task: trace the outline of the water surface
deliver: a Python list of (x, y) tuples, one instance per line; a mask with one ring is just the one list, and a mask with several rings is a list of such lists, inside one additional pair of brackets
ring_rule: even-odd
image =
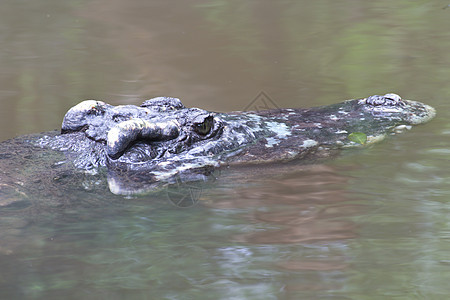
[[(210, 299), (441, 299), (450, 293), (449, 155), (450, 111), (447, 100), (450, 96), (450, 9), (441, 9), (449, 3), (424, 1), (171, 1), (113, 1), (109, 0), (47, 1), (18, 1), (6, 0), (0, 12), (0, 139), (4, 140), (21, 134), (59, 129), (64, 112), (83, 99), (98, 99), (114, 104), (137, 104), (148, 98), (162, 95), (179, 97), (186, 106), (195, 106), (215, 111), (243, 110), (256, 98), (258, 106), (301, 107), (330, 104), (346, 99), (391, 92), (432, 105), (438, 110), (437, 118), (428, 124), (364, 150), (347, 152), (335, 160), (309, 167), (298, 164), (222, 170), (216, 180), (199, 186), (163, 188), (141, 197), (116, 196), (108, 191), (106, 181), (84, 181), (80, 187), (70, 185), (70, 178), (57, 178), (61, 185), (39, 186), (31, 193), (8, 189), (0, 181), (0, 270), (0, 299)], [(174, 196), (196, 192), (195, 202), (182, 208), (173, 204)], [(11, 206), (11, 197), (22, 200)]]

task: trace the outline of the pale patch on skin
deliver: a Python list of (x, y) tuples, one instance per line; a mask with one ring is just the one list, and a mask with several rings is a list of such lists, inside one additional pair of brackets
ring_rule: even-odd
[(299, 146), (303, 148), (308, 148), (316, 146), (318, 143), (318, 142), (314, 140), (308, 139), (309, 140), (304, 140), (302, 144), (302, 145)]
[(273, 137), (266, 138), (267, 144), (266, 142), (265, 147), (270, 148), (279, 143), (281, 139), (285, 139), (292, 134), (291, 131), (287, 125), (283, 123), (275, 122), (267, 122), (266, 124), (268, 129), (276, 134), (276, 135), (277, 136)]
[(277, 122), (267, 122), (267, 128), (272, 131), (276, 133), (277, 137), (283, 139), (291, 135), (291, 132), (286, 124)]
[(265, 144), (265, 147), (270, 148), (279, 143), (279, 140), (275, 138), (266, 138), (267, 144)]
[(85, 100), (76, 105), (70, 109), (66, 114), (63, 120), (61, 127), (62, 131), (66, 131), (77, 130), (85, 124), (85, 117), (91, 113), (96, 114), (102, 111), (102, 108), (109, 105), (102, 101), (92, 100)]
[(409, 125), (400, 125), (398, 126), (397, 126), (393, 129), (394, 133), (401, 133), (407, 130), (409, 130), (413, 127)]
[(106, 104), (102, 101), (92, 100), (85, 100), (71, 108), (71, 110), (82, 112), (83, 111), (88, 111), (93, 109), (97, 107)]

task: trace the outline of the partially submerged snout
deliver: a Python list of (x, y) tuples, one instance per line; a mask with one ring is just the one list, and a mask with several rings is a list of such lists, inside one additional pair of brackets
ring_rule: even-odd
[(429, 121), (435, 116), (435, 109), (425, 104), (410, 100), (405, 100), (396, 94), (389, 93), (382, 96), (375, 95), (365, 98), (346, 101), (332, 105), (303, 109), (282, 109), (254, 112), (215, 113), (195, 108), (186, 108), (178, 98), (159, 97), (145, 101), (141, 106), (128, 105), (112, 106), (101, 101), (87, 100), (71, 108), (64, 118), (60, 135), (43, 139), (38, 144), (66, 152), (70, 160), (79, 168), (88, 169), (99, 166), (106, 166), (111, 170), (120, 170), (119, 174), (127, 175), (129, 171), (143, 172), (148, 180), (166, 180), (176, 175), (195, 173), (199, 170), (221, 166), (242, 163), (256, 163), (272, 161), (287, 161), (296, 159), (309, 160), (323, 159), (332, 155), (336, 150), (348, 147), (359, 146), (350, 136), (355, 133), (363, 133), (367, 138), (367, 144), (380, 140), (389, 134), (399, 132), (401, 128), (406, 128)]
[(389, 93), (382, 96), (379, 95), (375, 95), (358, 100), (358, 104), (364, 106), (374, 117), (383, 116), (390, 119), (412, 125), (416, 125), (428, 122), (435, 117), (436, 112), (433, 107), (417, 101), (403, 99), (398, 95), (393, 93)]

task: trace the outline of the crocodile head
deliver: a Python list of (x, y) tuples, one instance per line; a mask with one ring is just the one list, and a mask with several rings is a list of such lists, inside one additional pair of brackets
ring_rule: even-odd
[[(113, 106), (100, 101), (86, 100), (71, 108), (66, 114), (63, 121), (61, 131), (61, 139), (66, 141), (70, 149), (86, 154), (81, 165), (85, 168), (102, 165), (129, 170), (148, 170), (162, 178), (181, 171), (209, 165), (217, 166), (224, 153), (237, 150), (244, 145), (254, 142), (258, 134), (243, 122), (234, 121), (230, 118), (223, 119), (224, 115), (211, 112), (196, 108), (186, 108), (178, 98), (159, 97), (145, 101), (139, 106), (129, 105)], [(84, 146), (85, 141), (95, 146)], [(80, 149), (74, 149), (77, 144)], [(89, 151), (90, 147), (96, 151)]]
[(387, 94), (383, 96), (371, 96), (367, 98), (346, 101), (332, 105), (306, 109), (282, 109), (254, 112), (215, 113), (196, 108), (186, 108), (178, 98), (160, 97), (148, 100), (138, 106), (130, 105), (112, 106), (101, 101), (87, 100), (71, 108), (66, 114), (62, 124), (61, 135), (40, 140), (42, 146), (65, 151), (77, 167), (88, 169), (105, 165), (109, 170), (123, 174), (131, 171), (144, 172), (148, 181), (161, 181), (183, 173), (200, 174), (195, 171), (226, 164), (292, 160), (327, 156), (332, 150), (359, 145), (348, 138), (351, 133), (362, 132), (367, 136), (367, 143), (375, 142), (390, 133), (410, 128), (411, 126), (426, 122), (435, 116), (434, 108), (419, 102), (401, 99), (397, 94)]

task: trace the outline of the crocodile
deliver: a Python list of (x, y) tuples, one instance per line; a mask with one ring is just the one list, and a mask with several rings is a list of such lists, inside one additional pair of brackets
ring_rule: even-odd
[[(376, 95), (320, 107), (220, 113), (185, 107), (178, 98), (158, 97), (144, 101), (140, 106), (130, 105), (113, 106), (102, 101), (86, 100), (69, 109), (64, 117), (60, 131), (49, 132), (21, 137), (0, 143), (0, 189), (2, 184), (11, 187), (12, 181), (5, 182), (6, 178), (16, 176), (20, 169), (29, 176), (40, 177), (52, 170), (64, 169), (69, 178), (79, 174), (106, 174), (109, 190), (115, 194), (128, 194), (139, 193), (161, 184), (169, 184), (175, 180), (189, 181), (204, 180), (214, 169), (241, 164), (254, 164), (268, 162), (287, 162), (294, 161), (309, 163), (332, 157), (342, 149), (369, 145), (381, 140), (389, 134), (401, 132), (431, 120), (435, 115), (434, 108), (420, 102), (403, 99), (397, 94), (390, 93), (383, 95)], [(361, 142), (350, 137), (356, 134), (364, 137)], [(15, 160), (13, 169), (10, 164), (11, 160)]]

